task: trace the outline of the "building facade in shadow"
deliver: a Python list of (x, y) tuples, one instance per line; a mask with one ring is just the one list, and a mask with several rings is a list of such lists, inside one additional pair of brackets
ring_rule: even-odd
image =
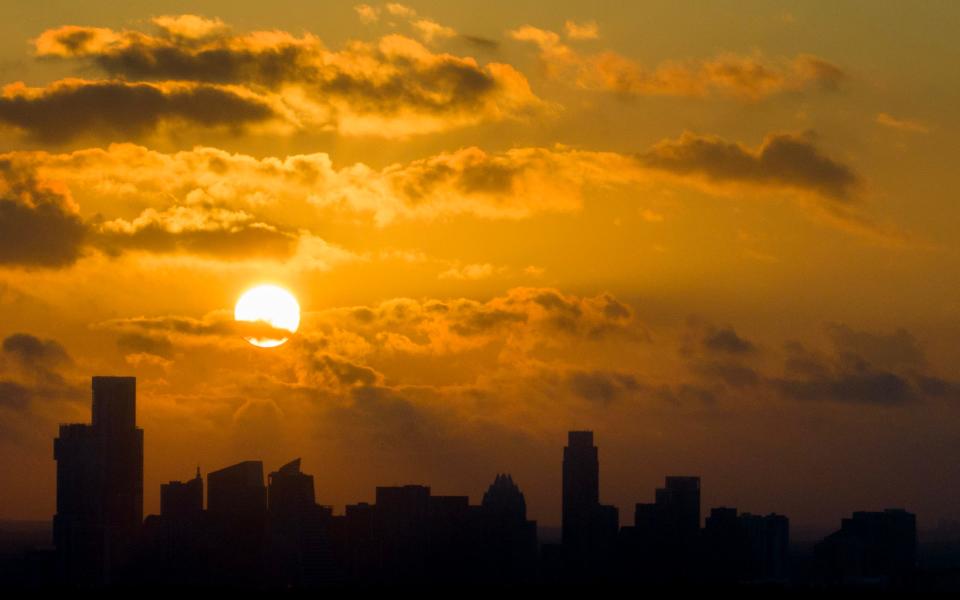
[(112, 583), (123, 574), (137, 545), (143, 519), (143, 430), (136, 427), (136, 379), (132, 377), (94, 377), (92, 381), (92, 424), (68, 424), (60, 426), (59, 435), (54, 441), (54, 457), (57, 463), (57, 512), (53, 519), (54, 539), (60, 576), (66, 582), (95, 584)]

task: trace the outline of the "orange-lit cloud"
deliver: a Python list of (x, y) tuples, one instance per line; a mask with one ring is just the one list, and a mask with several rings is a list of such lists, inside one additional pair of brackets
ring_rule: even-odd
[[(129, 143), (59, 154), (21, 152), (4, 155), (42, 179), (66, 186), (75, 197), (106, 210), (123, 206), (144, 214), (137, 220), (109, 218), (99, 229), (115, 238), (116, 243), (142, 241), (159, 247), (169, 242), (162, 232), (233, 238), (238, 249), (254, 238), (267, 242), (263, 248), (285, 248), (296, 229), (308, 228), (318, 220), (318, 211), (351, 212), (368, 215), (381, 227), (401, 220), (432, 220), (462, 214), (488, 219), (521, 219), (542, 213), (579, 211), (591, 190), (642, 185), (685, 185), (724, 195), (746, 189), (761, 194), (789, 193), (840, 221), (861, 222), (860, 177), (853, 168), (824, 154), (810, 135), (772, 134), (755, 148), (713, 137), (686, 133), (674, 140), (665, 140), (636, 155), (566, 148), (517, 148), (494, 154), (473, 147), (375, 170), (361, 163), (337, 169), (326, 153), (262, 159), (205, 147), (166, 155)], [(277, 227), (275, 219), (279, 216), (298, 227)]]
[[(497, 62), (482, 65), (472, 58), (434, 52), (414, 39), (396, 34), (388, 35), (373, 43), (353, 41), (340, 50), (328, 50), (319, 39), (309, 33), (299, 37), (278, 30), (236, 34), (219, 22), (188, 15), (155, 19), (159, 33), (70, 26), (45, 31), (34, 41), (38, 57), (86, 60), (111, 76), (144, 81), (188, 81), (197, 84), (244, 86), (264, 95), (275, 93), (303, 127), (332, 129), (346, 135), (403, 136), (427, 133), (484, 122), (523, 117), (541, 111), (546, 106), (531, 90), (525, 76), (509, 65)], [(426, 19), (418, 19), (412, 25), (426, 41), (453, 36), (455, 31)]]
[[(512, 39), (533, 43), (538, 47), (541, 61), (549, 77), (570, 82), (584, 89), (608, 91), (633, 96), (659, 95), (700, 97), (714, 95), (725, 95), (747, 100), (757, 100), (780, 93), (801, 91), (812, 88), (835, 89), (846, 77), (845, 72), (838, 66), (814, 55), (801, 54), (790, 60), (771, 60), (758, 53), (749, 56), (727, 53), (699, 61), (667, 61), (650, 70), (632, 60), (613, 51), (584, 55), (561, 41), (558, 33), (530, 26), (525, 26), (509, 32)], [(583, 30), (574, 28), (574, 33), (583, 35)], [(568, 26), (568, 37), (576, 39)]]
[(930, 129), (927, 125), (919, 121), (911, 119), (899, 118), (893, 116), (887, 113), (882, 112), (877, 114), (876, 118), (876, 122), (882, 126), (901, 131), (911, 133), (920, 133), (922, 134), (929, 133)]

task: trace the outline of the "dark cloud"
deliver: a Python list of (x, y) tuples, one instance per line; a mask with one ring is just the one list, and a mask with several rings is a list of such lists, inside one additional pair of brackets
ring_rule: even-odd
[(748, 354), (756, 351), (756, 347), (753, 343), (737, 334), (736, 331), (728, 327), (729, 328), (712, 329), (708, 331), (702, 341), (703, 346), (708, 350), (716, 352), (735, 354)]
[(708, 362), (697, 364), (696, 370), (700, 373), (708, 377), (721, 380), (729, 386), (736, 388), (744, 388), (757, 385), (761, 380), (760, 374), (754, 369), (748, 366), (733, 362)]
[(9, 161), (0, 160), (0, 264), (34, 267), (60, 267), (72, 264), (81, 256), (88, 229), (65, 194), (39, 184), (30, 172), (19, 168)]
[(99, 231), (95, 239), (97, 246), (109, 254), (117, 255), (124, 251), (140, 251), (156, 253), (175, 253), (231, 259), (256, 257), (277, 258), (290, 258), (296, 249), (298, 240), (294, 234), (279, 231), (263, 224), (235, 225), (214, 229), (171, 230), (161, 223), (151, 223), (130, 231)]
[(39, 141), (57, 143), (88, 135), (99, 137), (119, 136), (125, 140), (142, 136), (153, 131), (163, 122), (183, 122), (204, 127), (223, 127), (236, 130), (277, 117), (273, 109), (261, 99), (227, 88), (203, 84), (170, 83), (160, 84), (105, 81), (64, 80), (38, 90), (30, 90), (22, 86), (8, 86), (0, 99), (0, 121), (23, 130)]
[[(246, 337), (262, 339), (279, 339), (289, 337), (290, 331), (276, 328), (264, 322), (241, 322), (235, 321), (231, 311), (218, 311), (200, 319), (182, 316), (138, 317), (109, 320), (97, 326), (126, 333), (147, 332), (161, 332), (198, 337)], [(130, 343), (141, 345), (145, 343), (141, 340)]]
[(527, 321), (527, 315), (517, 312), (512, 312), (505, 310), (482, 307), (469, 311), (450, 326), (451, 330), (462, 336), (467, 336), (485, 334), (503, 325), (513, 323), (521, 323)]
[(894, 368), (907, 366), (916, 367), (923, 365), (925, 361), (924, 353), (917, 341), (910, 333), (903, 329), (884, 334), (877, 334), (855, 330), (843, 324), (829, 324), (827, 328), (827, 332), (836, 349), (840, 353), (856, 354), (872, 364), (885, 368)]
[[(783, 377), (771, 378), (770, 383), (773, 388), (787, 398), (797, 400), (879, 405), (902, 405), (917, 402), (925, 398), (946, 397), (952, 394), (955, 387), (954, 383), (917, 370), (922, 353), (909, 332), (901, 331), (888, 335), (854, 332), (845, 327), (833, 325), (828, 330), (834, 345), (834, 353), (827, 355), (814, 352), (795, 342), (787, 343)], [(875, 348), (862, 348), (886, 360), (886, 364), (876, 363), (854, 351), (856, 346), (862, 343), (873, 343), (887, 342), (886, 347), (881, 343)], [(891, 354), (891, 348), (898, 350)]]
[(26, 410), (34, 400), (70, 399), (77, 396), (78, 387), (69, 376), (73, 362), (66, 350), (60, 343), (52, 339), (43, 339), (27, 333), (15, 333), (5, 338), (0, 346), (5, 361), (0, 361), (4, 377), (0, 382), (0, 406), (18, 410)]
[(129, 332), (120, 335), (117, 340), (117, 345), (121, 352), (125, 354), (149, 354), (165, 358), (169, 358), (173, 356), (174, 350), (172, 342), (166, 336), (151, 336), (145, 335), (135, 332)]
[(347, 360), (329, 355), (324, 355), (317, 358), (314, 363), (315, 367), (330, 373), (339, 385), (350, 386), (356, 385), (371, 386), (381, 382), (382, 376), (373, 369), (367, 366), (355, 364)]
[(0, 407), (16, 410), (24, 410), (28, 407), (31, 397), (31, 393), (29, 389), (13, 381), (0, 380)]
[(499, 51), (500, 47), (500, 42), (497, 40), (481, 36), (465, 34), (460, 34), (459, 39), (483, 51), (493, 53)]
[(53, 339), (41, 339), (27, 333), (16, 333), (5, 338), (2, 344), (3, 351), (9, 356), (15, 357), (21, 364), (34, 368), (41, 367), (45, 368), (58, 366), (70, 361), (69, 356), (63, 346)]
[(628, 393), (635, 392), (642, 387), (634, 375), (627, 373), (595, 370), (593, 371), (574, 371), (568, 374), (567, 381), (574, 394), (589, 401), (608, 403), (613, 401)]
[(812, 400), (883, 405), (897, 405), (916, 401), (920, 396), (915, 386), (907, 379), (892, 372), (865, 369), (858, 371), (836, 373), (823, 378), (789, 379), (776, 381), (776, 386), (786, 397), (798, 400)]
[(768, 135), (756, 150), (712, 136), (701, 136), (687, 132), (676, 140), (666, 140), (657, 144), (649, 151), (639, 156), (639, 160), (647, 167), (681, 175), (695, 175), (716, 183), (747, 184), (787, 187), (814, 193), (831, 200), (845, 203), (853, 200), (861, 178), (848, 166), (824, 155), (808, 136), (783, 133)]

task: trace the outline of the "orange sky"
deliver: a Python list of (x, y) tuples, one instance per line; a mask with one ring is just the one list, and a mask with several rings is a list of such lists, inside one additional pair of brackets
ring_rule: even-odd
[[(299, 455), (326, 505), (371, 499), (376, 484), (427, 483), (440, 493), (480, 495), (498, 472), (512, 472), (542, 524), (559, 522), (560, 451), (568, 428), (595, 429), (601, 450), (601, 497), (620, 506), (622, 523), (668, 474), (701, 474), (705, 505), (787, 513), (799, 529), (827, 529), (852, 510), (901, 506), (918, 513), (921, 529), (960, 515), (960, 371), (960, 255), (955, 155), (960, 92), (955, 35), (960, 12), (952, 2), (886, 7), (815, 3), (699, 3), (695, 11), (672, 2), (596, 3), (489, 2), (393, 4), (277, 2), (238, 2), (144, 3), (7, 2), (0, 10), (0, 483), (0, 518), (47, 519), (55, 509), (51, 442), (59, 422), (89, 419), (89, 376), (127, 373), (138, 377), (139, 422), (146, 430), (146, 511), (157, 511), (159, 483), (247, 459), (263, 458), (269, 470)], [(242, 291), (263, 281), (288, 287), (304, 309), (300, 332), (279, 349), (247, 345), (231, 318)]]

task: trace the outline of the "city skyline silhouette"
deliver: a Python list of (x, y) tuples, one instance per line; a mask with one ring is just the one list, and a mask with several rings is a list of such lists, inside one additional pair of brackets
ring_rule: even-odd
[(529, 520), (524, 494), (511, 475), (498, 473), (477, 506), (467, 496), (435, 496), (428, 485), (377, 486), (374, 503), (348, 504), (342, 514), (316, 501), (314, 477), (302, 471), (299, 457), (265, 476), (262, 461), (248, 460), (206, 473), (206, 486), (199, 466), (192, 479), (161, 484), (161, 513), (143, 516), (143, 430), (136, 426), (136, 378), (96, 376), (92, 378), (91, 424), (63, 424), (53, 446), (57, 467), (57, 511), (53, 518), (53, 550), (33, 549), (21, 556), (22, 572), (7, 575), (7, 584), (37, 588), (64, 586), (184, 587), (205, 586), (257, 589), (298, 589), (350, 585), (545, 585), (568, 584), (703, 587), (746, 585), (780, 589), (820, 589), (837, 586), (871, 589), (927, 589), (918, 557), (916, 515), (899, 508), (877, 512), (855, 511), (839, 528), (814, 546), (812, 562), (802, 567), (790, 545), (789, 517), (780, 514), (754, 515), (729, 507), (713, 507), (703, 520), (700, 477), (668, 475), (650, 503), (637, 502), (632, 525), (622, 524), (616, 507), (601, 504), (599, 449), (590, 430), (569, 431), (562, 455), (562, 527), (559, 541), (538, 541), (537, 521)]
[(436, 0), (197, 0), (188, 4), (4, 0), (0, 16), (0, 588), (204, 586), (268, 590), (365, 585), (512, 586), (816, 590), (837, 586), (923, 591), (956, 589), (960, 555), (960, 188), (954, 165), (959, 134), (958, 3), (799, 3), (792, 0), (639, 1)]

